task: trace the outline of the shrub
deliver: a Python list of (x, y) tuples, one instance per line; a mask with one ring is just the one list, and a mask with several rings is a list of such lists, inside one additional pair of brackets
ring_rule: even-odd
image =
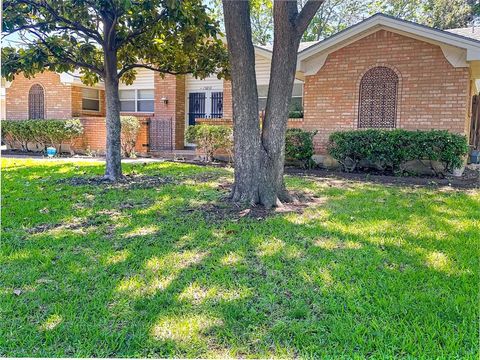
[(83, 127), (79, 119), (58, 120), (54, 119), (48, 119), (46, 120), (6, 120), (2, 121), (2, 135), (5, 141), (13, 148), (16, 141), (21, 144), (22, 150), (28, 151), (28, 143), (39, 143), (41, 147), (52, 146), (56, 147), (59, 153), (61, 150), (61, 143), (67, 143), (72, 144), (75, 139), (83, 133)]
[(133, 157), (136, 155), (135, 150), (136, 141), (140, 127), (140, 122), (136, 117), (132, 116), (121, 116), (121, 146), (123, 154), (128, 157)]
[(310, 168), (314, 166), (314, 162), (312, 158), (314, 151), (313, 139), (317, 132), (318, 131), (306, 131), (299, 129), (296, 128), (292, 129), (287, 129), (285, 143), (285, 156), (287, 160), (291, 160), (298, 161), (306, 168)]
[(370, 129), (368, 130), (359, 130), (331, 133), (329, 140), (329, 153), (342, 164), (346, 171), (353, 171), (362, 162), (366, 162), (384, 170), (390, 170), (397, 173), (404, 173), (403, 168), (406, 162), (411, 160), (428, 161), (437, 161), (442, 163), (448, 171), (461, 166), (468, 151), (467, 139), (462, 135), (454, 134), (447, 131), (434, 130), (430, 131), (384, 130)]
[(295, 103), (291, 105), (289, 109), (289, 113), (288, 117), (291, 118), (303, 118), (304, 116), (303, 108), (300, 104), (296, 103)]
[(216, 150), (223, 149), (228, 151), (230, 158), (233, 146), (233, 132), (231, 127), (223, 125), (209, 125), (201, 124), (203, 125), (190, 126), (186, 132), (186, 140), (191, 143), (195, 143), (200, 150), (205, 154), (205, 158), (207, 161), (211, 161)]
[(31, 130), (30, 121), (14, 121), (2, 120), (2, 137), (6, 144), (8, 144), (10, 148), (14, 147), (16, 142), (18, 142), (24, 151), (28, 151), (28, 142), (32, 141), (33, 135)]

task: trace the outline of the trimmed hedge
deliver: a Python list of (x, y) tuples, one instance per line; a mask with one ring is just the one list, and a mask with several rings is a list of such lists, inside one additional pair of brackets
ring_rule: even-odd
[(403, 173), (405, 163), (412, 160), (429, 161), (437, 161), (443, 164), (448, 172), (463, 166), (464, 158), (468, 151), (468, 144), (465, 136), (440, 130), (422, 131), (409, 131), (400, 129), (388, 130), (369, 129), (331, 133), (329, 140), (329, 154), (341, 163), (346, 171), (354, 171), (360, 163), (368, 163), (382, 170), (390, 170), (396, 173)]
[(70, 143), (83, 134), (83, 127), (79, 119), (74, 119), (62, 120), (50, 119), (45, 120), (5, 120), (1, 121), (2, 129), (2, 138), (12, 149), (16, 142), (20, 143), (22, 150), (29, 151), (28, 146), (29, 143), (38, 143), (43, 147), (52, 146), (56, 147), (58, 152), (61, 152), (61, 143)]
[(314, 148), (313, 139), (317, 132), (318, 131), (311, 131), (311, 132), (296, 128), (287, 129), (286, 133), (285, 146), (285, 157), (287, 160), (291, 160), (300, 162), (304, 168), (311, 168), (315, 166), (315, 162), (311, 159), (314, 154)]
[(231, 155), (233, 148), (233, 131), (230, 126), (222, 125), (212, 125), (200, 124), (202, 125), (189, 126), (186, 132), (186, 140), (190, 143), (195, 143), (200, 150), (205, 153), (205, 160), (209, 161), (213, 160), (214, 152), (220, 149), (224, 149)]

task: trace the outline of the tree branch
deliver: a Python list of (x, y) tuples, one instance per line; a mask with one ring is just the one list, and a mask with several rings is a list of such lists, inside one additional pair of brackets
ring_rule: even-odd
[(149, 26), (151, 26), (151, 22), (156, 22), (160, 21), (163, 15), (159, 14), (155, 19), (153, 19), (140, 28), (137, 28), (126, 35), (125, 38), (120, 40), (117, 44), (117, 48), (119, 48), (133, 39), (149, 30)]
[(153, 66), (145, 64), (130, 64), (132, 65), (127, 65), (123, 67), (123, 68), (118, 74), (118, 78), (121, 78), (122, 75), (128, 71), (133, 69), (136, 68), (143, 68), (151, 70), (157, 72), (174, 75), (182, 75), (191, 73), (191, 71), (173, 71), (166, 69), (160, 68)]
[(74, 29), (83, 33), (87, 36), (92, 38), (100, 44), (102, 44), (103, 40), (101, 35), (98, 31), (88, 28), (77, 21), (73, 21), (61, 15), (45, 1), (38, 2), (31, 0), (20, 0), (17, 2), (34, 7), (38, 10), (42, 9), (46, 11), (54, 18), (55, 22), (52, 21), (48, 23), (64, 23), (70, 26), (72, 31)]
[(303, 34), (306, 30), (310, 22), (322, 4), (323, 4), (324, 0), (308, 0), (303, 7), (301, 11), (296, 18), (295, 23), (297, 30), (298, 34)]
[[(82, 67), (90, 70), (97, 74), (101, 77), (105, 77), (104, 76), (103, 70), (93, 65), (67, 56), (67, 54), (63, 49), (65, 57), (63, 55), (62, 60), (74, 66), (78, 67)], [(51, 46), (39, 33), (29, 28), (29, 33), (35, 36), (47, 49), (52, 55), (56, 58), (54, 49)], [(70, 56), (73, 54), (69, 54)]]

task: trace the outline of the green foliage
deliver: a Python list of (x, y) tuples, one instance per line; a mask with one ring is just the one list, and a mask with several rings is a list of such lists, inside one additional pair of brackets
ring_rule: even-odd
[[(8, 46), (2, 48), (2, 75), (10, 81), (22, 71), (28, 78), (46, 70), (62, 72), (80, 69), (83, 83), (91, 85), (106, 77), (104, 65), (106, 55), (105, 48), (115, 53), (119, 78), (129, 85), (135, 79), (136, 69), (146, 67), (164, 73), (173, 73), (177, 74), (190, 73), (197, 77), (203, 78), (213, 73), (226, 74), (227, 55), (225, 47), (219, 36), (218, 23), (207, 14), (206, 8), (200, 0), (107, 1), (101, 0), (84, 1), (68, 0), (62, 1), (4, 0), (2, 22), (4, 36), (19, 33), (22, 37), (24, 45), (20, 48)], [(109, 28), (108, 36), (101, 30)]]
[(140, 123), (137, 117), (133, 116), (121, 116), (121, 144), (123, 155), (129, 157), (135, 157), (135, 148), (137, 136), (140, 128)]
[(304, 114), (303, 107), (301, 104), (295, 102), (290, 105), (288, 117), (291, 118), (303, 118)]
[(462, 166), (464, 158), (468, 151), (467, 139), (461, 135), (439, 130), (425, 131), (409, 131), (400, 129), (392, 130), (385, 130), (369, 129), (331, 133), (330, 138), (329, 153), (342, 164), (347, 171), (353, 171), (360, 162), (367, 162), (385, 170), (390, 170), (394, 172), (403, 172), (403, 166), (407, 161), (418, 160), (438, 161), (444, 164), (448, 171)]
[(2, 138), (13, 148), (16, 141), (21, 144), (22, 150), (28, 151), (28, 143), (37, 143), (43, 146), (55, 146), (60, 153), (62, 143), (70, 143), (83, 134), (83, 127), (79, 119), (60, 120), (52, 119), (46, 120), (2, 120)]
[[(480, 4), (473, 0), (368, 0), (364, 1), (350, 0), (325, 0), (303, 35), (302, 41), (317, 41), (330, 36), (354, 24), (371, 15), (381, 12), (407, 20), (414, 21), (426, 25), (444, 29), (466, 26), (470, 15), (480, 13)], [(272, 0), (256, 0), (251, 2), (251, 13), (252, 37), (255, 44), (265, 45), (273, 41)], [(213, 16), (221, 21), (223, 17), (222, 12), (221, 0), (213, 0)], [(303, 7), (308, 0), (298, 0), (299, 6)]]
[[(273, 0), (250, 0), (250, 14), (252, 33), (252, 40), (254, 44), (263, 45), (271, 44), (273, 37)], [(212, 0), (211, 3), (212, 7), (209, 9), (213, 17), (219, 21), (221, 26), (223, 27), (223, 11), (222, 0)]]
[(233, 132), (231, 126), (221, 125), (209, 125), (201, 124), (203, 125), (189, 126), (186, 132), (186, 140), (190, 143), (195, 143), (200, 150), (204, 153), (207, 161), (211, 161), (216, 150), (223, 149), (230, 153), (231, 153), (233, 146)]
[(313, 139), (317, 132), (318, 131), (305, 131), (301, 129), (292, 128), (294, 129), (287, 129), (286, 133), (285, 146), (285, 156), (287, 160), (291, 160), (298, 161), (306, 168), (312, 168), (315, 164), (311, 157), (314, 155), (314, 148)]

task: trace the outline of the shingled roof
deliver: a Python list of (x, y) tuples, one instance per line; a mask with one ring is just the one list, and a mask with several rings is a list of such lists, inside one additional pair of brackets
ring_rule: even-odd
[(471, 27), (467, 27), (465, 28), (457, 28), (444, 30), (448, 32), (449, 32), (466, 37), (474, 39), (480, 41), (480, 28)]

